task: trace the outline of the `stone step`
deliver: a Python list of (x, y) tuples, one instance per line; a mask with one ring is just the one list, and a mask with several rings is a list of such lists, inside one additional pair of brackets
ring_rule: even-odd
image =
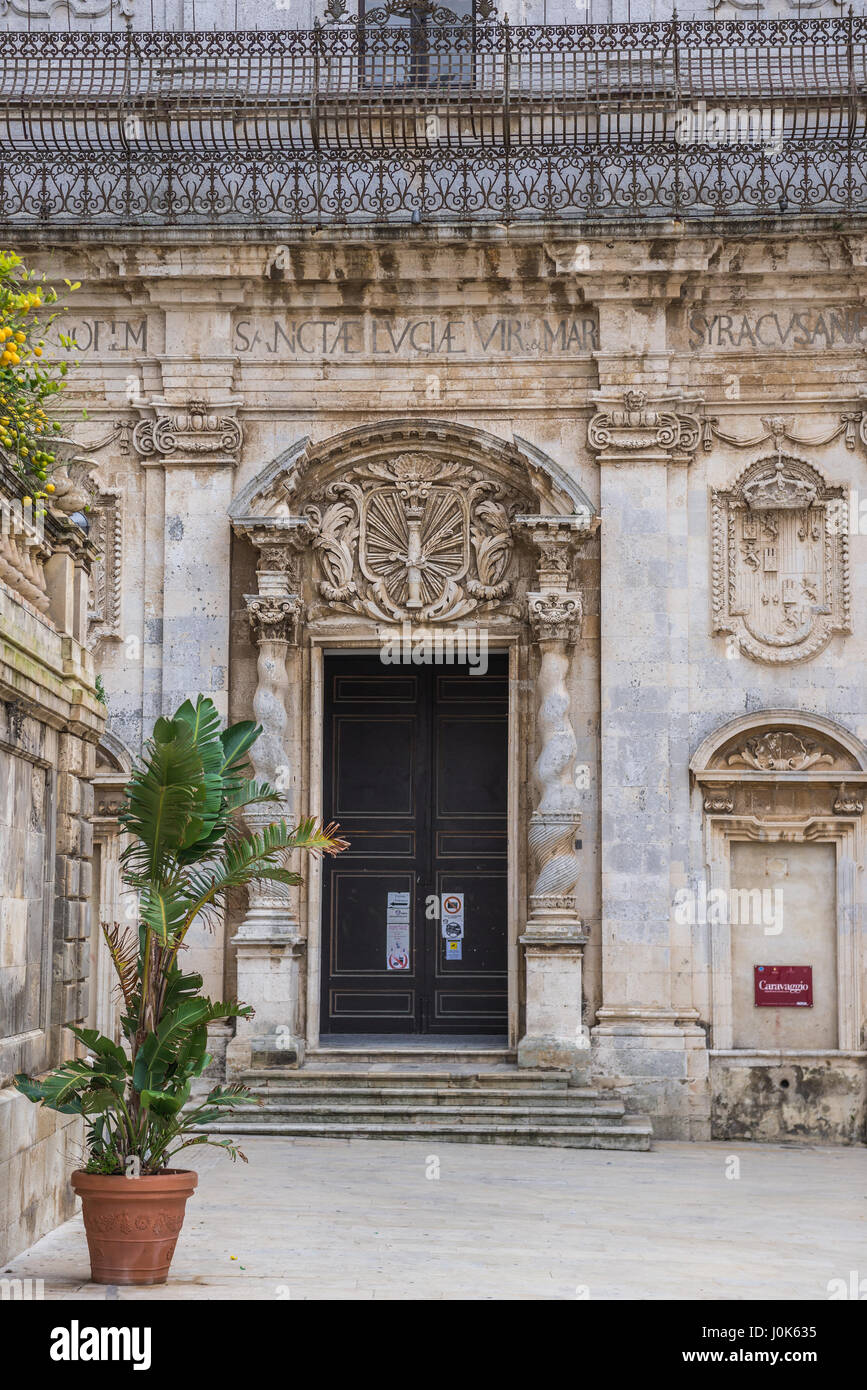
[(538, 1071), (508, 1066), (496, 1069), (465, 1068), (445, 1064), (437, 1069), (427, 1064), (419, 1069), (382, 1067), (328, 1068), (306, 1065), (302, 1068), (252, 1068), (243, 1072), (239, 1079), (247, 1086), (271, 1090), (276, 1086), (308, 1087), (334, 1084), (341, 1087), (401, 1087), (412, 1086), (429, 1087), (452, 1086), (527, 1088), (539, 1085), (578, 1092), (594, 1088), (569, 1087), (570, 1073), (544, 1070)]
[(478, 1121), (494, 1123), (503, 1120), (511, 1123), (576, 1125), (621, 1119), (624, 1114), (623, 1102), (607, 1104), (580, 1104), (575, 1106), (475, 1105), (465, 1103), (422, 1105), (412, 1103), (383, 1105), (374, 1100), (369, 1104), (336, 1103), (332, 1101), (310, 1104), (299, 1099), (295, 1102), (271, 1103), (258, 1111), (246, 1111), (251, 1118), (286, 1118), (294, 1122), (348, 1123), (365, 1125), (379, 1123), (407, 1123), (421, 1126), (430, 1121), (464, 1125)]
[(505, 1037), (477, 1035), (473, 1038), (458, 1039), (444, 1035), (416, 1035), (416, 1039), (395, 1036), (393, 1042), (382, 1036), (367, 1038), (355, 1036), (327, 1043), (312, 1044), (307, 1050), (308, 1057), (325, 1058), (336, 1056), (400, 1056), (421, 1058), (443, 1056), (468, 1059), (495, 1057), (517, 1058), (517, 1049), (508, 1045)]
[(619, 1105), (620, 1113), (624, 1107), (616, 1096), (590, 1088), (560, 1088), (546, 1086), (478, 1087), (455, 1084), (430, 1087), (369, 1085), (365, 1086), (278, 1084), (257, 1083), (250, 1086), (251, 1091), (262, 1098), (272, 1109), (276, 1102), (289, 1100), (299, 1103), (316, 1102), (320, 1100), (361, 1105), (404, 1106), (408, 1104), (435, 1105), (463, 1103), (485, 1107), (501, 1105), (521, 1104), (535, 1107), (552, 1103), (573, 1106), (598, 1103)]
[(413, 1065), (423, 1067), (430, 1065), (472, 1068), (485, 1068), (504, 1064), (514, 1066), (518, 1063), (516, 1050), (503, 1047), (479, 1048), (417, 1047), (358, 1047), (345, 1047), (310, 1048), (306, 1054), (306, 1065), (348, 1067), (381, 1065)]
[(328, 1138), (433, 1141), (630, 1150), (648, 1150), (651, 1144), (652, 1130), (649, 1120), (638, 1115), (620, 1123), (567, 1125), (542, 1124), (488, 1123), (461, 1124), (430, 1121), (420, 1124), (394, 1123), (382, 1121), (351, 1124), (270, 1120), (263, 1116), (259, 1121), (245, 1117), (236, 1123), (221, 1121), (208, 1126), (206, 1132), (234, 1136), (253, 1135), (307, 1138)]

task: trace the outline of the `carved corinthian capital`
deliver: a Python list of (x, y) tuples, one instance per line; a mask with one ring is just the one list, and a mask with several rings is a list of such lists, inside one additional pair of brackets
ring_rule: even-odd
[(296, 594), (276, 595), (244, 595), (254, 636), (260, 645), (264, 642), (277, 642), (295, 645), (297, 638), (297, 634), (300, 611), (300, 600)]
[(580, 633), (583, 611), (581, 595), (578, 591), (531, 592), (527, 593), (529, 622), (537, 641), (555, 640), (568, 642), (573, 644)]

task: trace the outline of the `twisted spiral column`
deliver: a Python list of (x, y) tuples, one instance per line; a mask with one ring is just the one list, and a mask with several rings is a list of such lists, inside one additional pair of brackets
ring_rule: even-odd
[[(238, 1020), (236, 1037), (227, 1049), (227, 1063), (231, 1075), (247, 1069), (255, 1058), (266, 1063), (296, 1063), (303, 1059), (302, 983), (305, 948), (299, 921), (297, 887), (255, 879), (249, 886), (248, 910), (233, 941), (237, 948), (238, 996), (255, 1006), (255, 1021)], [(257, 685), (252, 704), (254, 717), (263, 730), (251, 749), (250, 759), (256, 780), (269, 783), (281, 796), (280, 802), (249, 807), (244, 816), (250, 830), (256, 832), (277, 819), (292, 820), (294, 799), (288, 750), (293, 689), (287, 669), (288, 650), (295, 645), (301, 607), (299, 595), (288, 592), (287, 572), (269, 567), (258, 570), (259, 594), (244, 595), (252, 630), (257, 646)], [(262, 544), (259, 548), (266, 562), (273, 557)]]
[(595, 517), (576, 514), (568, 516), (529, 516), (518, 518), (517, 532), (536, 549), (538, 589), (527, 593), (528, 617), (539, 656), (535, 718), (537, 754), (533, 770), (535, 801), (528, 832), (532, 884), (526, 928), (521, 937), (525, 964), (525, 1031), (518, 1044), (518, 1061), (521, 1066), (567, 1068), (582, 1076), (587, 1074), (590, 1035), (582, 1019), (583, 991), (583, 950), (586, 939), (577, 911), (575, 892), (581, 866), (574, 841), (581, 824), (580, 801), (575, 779), (577, 744), (572, 722), (568, 682), (572, 656), (582, 620), (582, 595), (571, 587), (576, 545), (595, 530)]
[(528, 839), (533, 860), (534, 882), (530, 898), (531, 921), (553, 913), (575, 917), (575, 888), (580, 872), (580, 861), (574, 849), (575, 837), (581, 823), (574, 777), (576, 741), (569, 713), (569, 697), (566, 685), (569, 663), (564, 642), (550, 641), (544, 645), (538, 687), (537, 732), (542, 747), (533, 770), (539, 801), (531, 819)]
[[(250, 829), (256, 831), (277, 819), (292, 819), (291, 770), (286, 751), (286, 739), (289, 720), (288, 712), (291, 690), (287, 669), (287, 653), (297, 617), (297, 599), (292, 595), (277, 596), (247, 596), (245, 600), (258, 647), (257, 664), (257, 688), (252, 702), (255, 719), (262, 727), (262, 733), (251, 749), (250, 758), (257, 781), (267, 782), (281, 794), (281, 802), (248, 808), (245, 819)], [(249, 907), (259, 915), (261, 909), (289, 911), (290, 891), (288, 885), (254, 880), (249, 889)]]

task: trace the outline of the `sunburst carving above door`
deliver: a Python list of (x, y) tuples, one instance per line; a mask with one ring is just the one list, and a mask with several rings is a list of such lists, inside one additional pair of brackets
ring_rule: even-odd
[(523, 501), (500, 484), (461, 463), (444, 461), (421, 452), (411, 452), (390, 460), (360, 465), (326, 488), (321, 499), (309, 504), (304, 513), (316, 535), (313, 544), (319, 565), (318, 591), (330, 606), (358, 612), (379, 621), (454, 621), (508, 597), (513, 585), (508, 573), (513, 549), (511, 522)]

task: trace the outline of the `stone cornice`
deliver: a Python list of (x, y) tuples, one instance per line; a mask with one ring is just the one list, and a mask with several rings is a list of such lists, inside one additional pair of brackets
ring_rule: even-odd
[(261, 552), (270, 550), (275, 547), (284, 547), (298, 553), (315, 539), (316, 530), (307, 517), (289, 515), (266, 517), (252, 515), (234, 519), (231, 524), (236, 534), (247, 539)]
[(514, 519), (513, 530), (518, 536), (533, 548), (536, 554), (537, 578), (539, 589), (551, 592), (564, 592), (570, 588), (578, 548), (599, 528), (600, 518), (589, 511), (562, 516), (538, 515), (519, 515)]

